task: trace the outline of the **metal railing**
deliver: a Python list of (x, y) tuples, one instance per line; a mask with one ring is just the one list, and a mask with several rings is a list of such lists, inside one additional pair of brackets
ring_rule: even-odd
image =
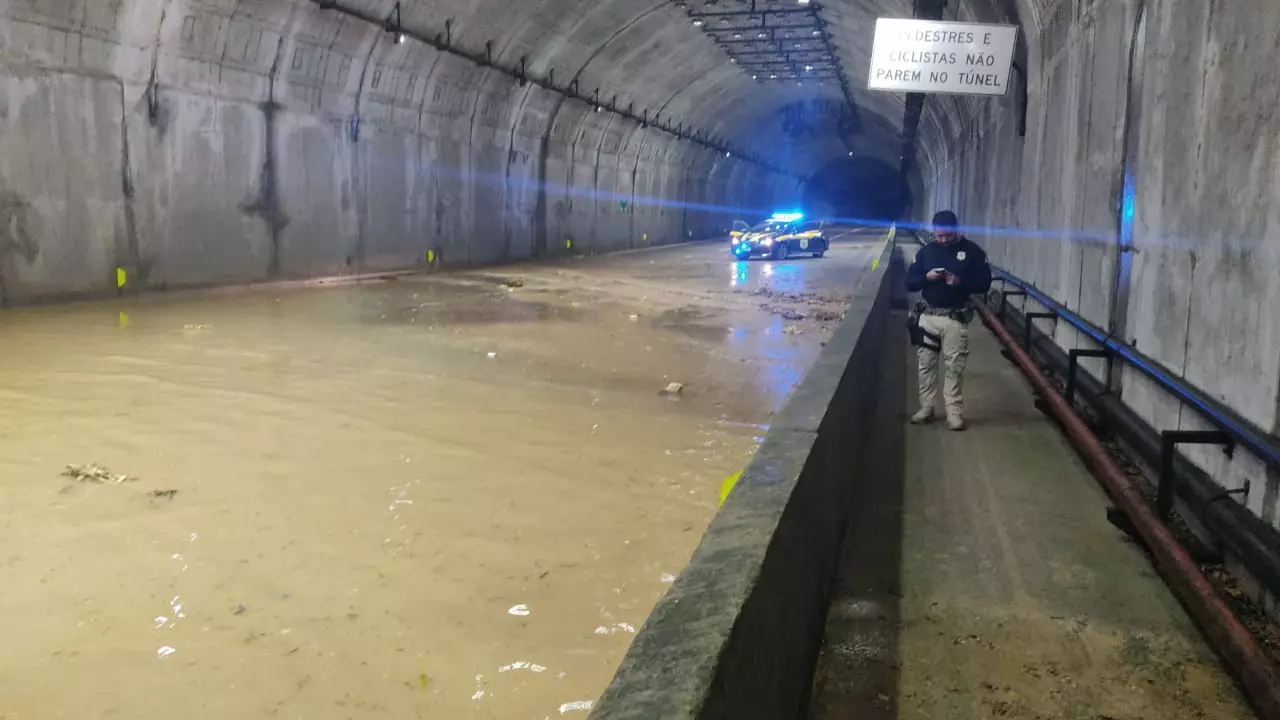
[[(1068, 355), (1074, 359), (1083, 356), (1101, 356), (1126, 363), (1182, 402), (1195, 409), (1204, 420), (1226, 435), (1231, 443), (1226, 447), (1241, 446), (1264, 462), (1269, 467), (1280, 471), (1280, 439), (1263, 430), (1174, 373), (1129, 345), (1115, 338), (1011, 273), (992, 265), (993, 277), (1018, 289), (1001, 291), (1001, 300), (998, 313), (1003, 320), (1008, 296), (1025, 296), (1047, 309), (1055, 319), (1066, 322), (1102, 348), (1098, 350), (1068, 350)], [(1073, 399), (1075, 384), (1074, 372), (1068, 372), (1068, 400)], [(1029, 326), (1033, 317), (1043, 317), (1042, 313), (1028, 313), (1026, 322)], [(1071, 369), (1078, 368), (1078, 363), (1072, 362)]]

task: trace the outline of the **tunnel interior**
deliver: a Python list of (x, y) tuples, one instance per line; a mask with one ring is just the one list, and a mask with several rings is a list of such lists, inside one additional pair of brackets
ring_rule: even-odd
[(854, 224), (878, 224), (889, 225), (903, 216), (911, 206), (910, 188), (898, 167), (878, 158), (858, 157), (838, 158), (814, 173), (805, 184), (802, 193), (802, 205), (811, 215)]
[[(903, 98), (858, 89), (869, 58), (869, 29), (883, 9), (856, 2), (822, 4), (785, 0), (668, 2), (547, 0), (537, 3), (307, 0), (123, 0), (106, 4), (77, 0), (55, 4), (20, 4), (0, 11), (11, 30), (5, 56), (7, 128), (0, 141), (11, 158), (0, 177), (8, 219), (0, 265), (0, 300), (8, 304), (118, 292), (140, 290), (377, 271), (437, 264), (454, 267), (560, 254), (628, 249), (718, 235), (736, 219), (800, 201), (806, 181), (836, 158), (875, 158), (894, 165), (901, 156)], [(888, 10), (910, 15), (906, 1)]]
[[(797, 205), (826, 217), (925, 223), (935, 210), (951, 209), (1012, 284), (1025, 284), (1230, 413), (1231, 423), (1273, 443), (1280, 432), (1280, 334), (1265, 310), (1280, 305), (1280, 199), (1280, 85), (1258, 75), (1280, 48), (1280, 5), (1266, 0), (1221, 4), (1190, 0), (445, 0), (64, 0), (3, 3), (0, 14), (0, 304), (7, 308), (73, 298), (140, 299), (164, 290), (548, 261), (723, 237), (733, 223)], [(1011, 25), (1019, 32), (1008, 93), (992, 97), (875, 92), (866, 89), (875, 21), (882, 16)], [(1275, 456), (1184, 447), (1184, 458), (1268, 529), (1280, 525), (1280, 475)], [(1138, 369), (1086, 356), (1079, 365), (1153, 431), (1203, 429), (1212, 425)], [(1035, 329), (1061, 351), (1097, 348), (1097, 335), (1042, 317)], [(133, 332), (128, 312), (113, 308), (86, 334)], [(1015, 293), (1009, 306), (1031, 317), (1049, 305)], [(390, 320), (409, 318), (428, 303), (410, 292)], [(802, 290), (806, 271), (797, 264), (777, 275)], [(389, 320), (370, 308), (351, 321), (362, 328)], [(40, 348), (38, 330), (3, 350)], [(167, 317), (186, 333), (202, 333), (202, 324)], [(725, 278), (765, 272), (735, 265)], [(255, 349), (239, 361), (267, 364)]]

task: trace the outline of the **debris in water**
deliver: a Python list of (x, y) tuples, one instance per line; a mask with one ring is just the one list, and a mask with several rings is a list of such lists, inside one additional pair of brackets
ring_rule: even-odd
[(429, 684), (429, 676), (425, 673), (420, 673), (418, 677), (419, 686), (424, 690), (428, 688)]
[(157, 654), (158, 658), (162, 659), (169, 656), (176, 652), (175, 648), (168, 646), (162, 646), (157, 650)]
[(244, 604), (239, 604), (234, 612), (235, 615), (241, 615), (246, 612), (247, 608)]
[(493, 359), (497, 357), (497, 353), (495, 352), (489, 352), (487, 355), (488, 358)]
[(524, 281), (520, 279), (516, 278), (506, 278), (503, 280), (503, 284), (511, 288), (519, 288), (524, 286)]
[(138, 479), (125, 475), (117, 475), (112, 473), (106, 468), (92, 463), (84, 466), (68, 464), (62, 474), (64, 476), (72, 477), (82, 482), (91, 482), (111, 484), (119, 484), (136, 481)]
[(661, 577), (661, 583), (673, 583), (676, 579), (674, 575), (669, 573), (664, 573)]
[(676, 382), (672, 382), (666, 386), (660, 394), (671, 396), (681, 395), (684, 387), (683, 384)]
[(559, 709), (561, 714), (563, 714), (574, 711), (589, 711), (593, 706), (593, 701), (588, 700), (584, 701), (578, 701), (562, 704)]
[(538, 664), (525, 661), (516, 661), (510, 664), (499, 667), (499, 673), (503, 673), (515, 670), (527, 669), (539, 674), (546, 671), (546, 667)]
[(166, 489), (162, 490), (153, 490), (148, 493), (153, 497), (168, 499), (173, 499), (179, 491), (176, 489)]
[(527, 616), (530, 614), (530, 610), (528, 606), (523, 604), (512, 606), (508, 611), (509, 614), (515, 616)]
[(639, 315), (637, 314), (630, 314), (629, 319), (633, 321), (637, 321), (639, 319)]

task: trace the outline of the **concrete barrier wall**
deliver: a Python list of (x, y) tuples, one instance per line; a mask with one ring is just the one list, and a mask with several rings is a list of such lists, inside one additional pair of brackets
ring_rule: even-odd
[[(1268, 432), (1280, 433), (1280, 332), (1268, 309), (1280, 304), (1280, 221), (1280, 141), (1280, 86), (1256, 70), (1270, 63), (1280, 38), (1280, 5), (1264, 0), (1217, 4), (1189, 0), (1147, 1), (1142, 28), (1137, 0), (1041, 2), (1038, 33), (1031, 38), (1030, 103), (1026, 137), (1019, 137), (1016, 97), (981, 102), (971, 122), (961, 122), (949, 133), (930, 134), (962, 115), (942, 100), (929, 99), (923, 172), (927, 198), (919, 217), (944, 206), (957, 208), (966, 224), (990, 229), (971, 233), (1001, 265), (1098, 326), (1106, 328)], [(1186, 454), (1228, 490), (1250, 486), (1244, 504), (1274, 527), (1280, 526), (1280, 477), (1246, 452), (1229, 459), (1212, 447), (1186, 447)], [(1124, 370), (1120, 390), (1124, 402), (1156, 429), (1206, 429), (1202, 421), (1136, 372)], [(1063, 349), (1088, 346), (1069, 325), (1041, 323)], [(1125, 216), (1132, 216), (1132, 251), (1120, 252), (1120, 229)], [(1136, 34), (1140, 42), (1130, 94), (1130, 53)], [(1101, 375), (1100, 360), (1083, 363), (1096, 377)], [(1126, 176), (1126, 135), (1133, 149)]]
[[(735, 208), (766, 209), (794, 195), (796, 181), (535, 87), (416, 42), (396, 46), (380, 28), (318, 7), (308, 0), (120, 0), (6, 3), (0, 10), (0, 277), (0, 302), (13, 303), (116, 291), (117, 267), (126, 270), (129, 289), (161, 288), (424, 267), (429, 250), (447, 265), (493, 262), (576, 251), (609, 251), (711, 236), (730, 226)], [(518, 53), (522, 25), (515, 24), (510, 46), (498, 49)]]
[(865, 380), (876, 376), (894, 287), (902, 283), (902, 257), (888, 241), (873, 270), (860, 285), (844, 321), (783, 409), (779, 411), (760, 449), (708, 529), (692, 559), (640, 630), (614, 679), (591, 715), (592, 720), (674, 720), (680, 718), (767, 720), (799, 717), (807, 704), (829, 601), (828, 594), (850, 510), (849, 500), (867, 438), (878, 386)]

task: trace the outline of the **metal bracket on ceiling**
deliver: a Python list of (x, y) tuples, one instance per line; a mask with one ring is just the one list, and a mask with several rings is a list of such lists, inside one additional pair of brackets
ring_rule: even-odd
[(404, 42), (404, 36), (402, 32), (402, 3), (397, 1), (386, 19), (384, 24), (384, 28), (386, 32), (394, 34), (394, 39), (396, 44), (400, 44)]

